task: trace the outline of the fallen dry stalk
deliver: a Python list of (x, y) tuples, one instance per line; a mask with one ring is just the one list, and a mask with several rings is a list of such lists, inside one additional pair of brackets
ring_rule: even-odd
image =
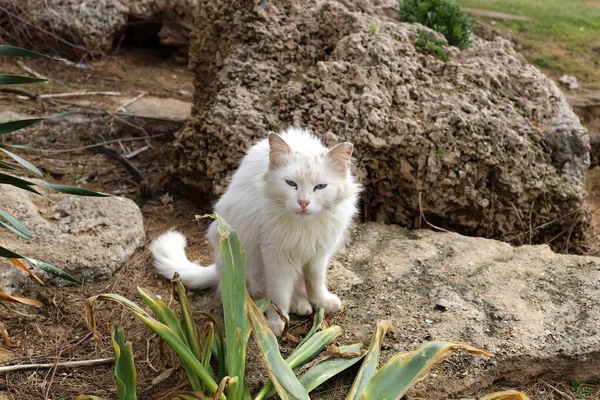
[(100, 95), (107, 96), (123, 96), (122, 92), (100, 91), (82, 91), (80, 92), (70, 92), (51, 94), (45, 94), (39, 95), (39, 98), (46, 99), (58, 98), (67, 97), (94, 96)]
[(70, 361), (60, 363), (40, 364), (27, 364), (8, 366), (4, 367), (0, 367), (0, 374), (9, 372), (28, 371), (45, 369), (60, 368), (72, 368), (87, 367), (96, 366), (109, 365), (114, 363), (114, 357), (109, 358), (97, 359), (90, 360)]

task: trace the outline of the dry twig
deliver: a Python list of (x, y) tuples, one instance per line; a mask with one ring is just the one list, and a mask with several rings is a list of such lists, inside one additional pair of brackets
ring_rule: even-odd
[(4, 367), (0, 367), (0, 374), (11, 372), (27, 371), (57, 368), (75, 368), (96, 366), (107, 365), (114, 363), (114, 356), (109, 358), (97, 359), (90, 360), (72, 361), (59, 363), (45, 364), (28, 364), (16, 365)]
[(432, 224), (433, 223), (428, 222), (426, 218), (422, 209), (422, 202), (421, 198), (422, 196), (422, 192), (419, 192), (418, 201), (420, 216), (424, 222), (432, 228), (436, 229), (443, 232), (450, 233), (450, 231)]
[(94, 96), (102, 95), (103, 96), (123, 96), (122, 92), (102, 91), (82, 91), (78, 92), (70, 92), (50, 94), (43, 94), (38, 97), (45, 99), (50, 99), (68, 97)]

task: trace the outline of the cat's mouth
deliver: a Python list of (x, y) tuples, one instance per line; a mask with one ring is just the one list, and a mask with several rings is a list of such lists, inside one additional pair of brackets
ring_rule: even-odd
[(309, 211), (305, 209), (299, 211), (297, 211), (294, 213), (301, 216), (305, 216), (312, 215), (312, 212)]

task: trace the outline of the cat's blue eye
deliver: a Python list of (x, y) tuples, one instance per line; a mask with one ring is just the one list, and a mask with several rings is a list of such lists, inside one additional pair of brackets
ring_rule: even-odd
[(323, 189), (328, 185), (326, 184), (319, 184), (314, 187), (315, 190)]
[(297, 186), (296, 182), (290, 180), (286, 180), (286, 183), (290, 186), (296, 188), (297, 188)]

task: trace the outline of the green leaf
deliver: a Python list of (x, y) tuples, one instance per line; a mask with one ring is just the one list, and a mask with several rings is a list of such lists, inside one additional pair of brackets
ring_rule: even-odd
[(322, 308), (318, 308), (314, 315), (313, 320), (313, 324), (311, 328), (304, 338), (303, 340), (295, 351), (305, 342), (316, 332), (320, 329), (323, 328), (324, 316), (324, 309)]
[(255, 340), (261, 352), (263, 362), (278, 394), (282, 400), (309, 400), (308, 394), (298, 380), (295, 375), (292, 369), (282, 357), (280, 353), (277, 339), (270, 328), (262, 312), (250, 298), (246, 293), (247, 301), (248, 317), (250, 321)]
[[(155, 295), (146, 291), (143, 289), (138, 287), (138, 292), (143, 301), (149, 306), (161, 323), (169, 327), (173, 333), (177, 335), (177, 336), (186, 347), (191, 351), (188, 341), (176, 315), (174, 313), (162, 300)], [(192, 367), (186, 363), (182, 362), (184, 370), (186, 371), (191, 386), (193, 390), (201, 389), (203, 384), (199, 376), (194, 371)]]
[[(346, 398), (346, 400), (363, 400), (362, 394), (365, 387), (370, 381), (373, 376), (377, 371), (379, 360), (381, 347), (384, 335), (393, 328), (389, 320), (379, 320), (372, 336), (369, 348), (366, 353), (360, 369)], [(381, 399), (388, 398), (382, 397)]]
[(265, 311), (271, 306), (272, 302), (270, 299), (264, 298), (265, 299), (260, 299), (255, 301), (256, 306), (263, 312), (267, 312)]
[(33, 265), (38, 268), (46, 272), (56, 276), (62, 279), (75, 283), (82, 283), (76, 279), (66, 272), (48, 263), (38, 260), (26, 257), (20, 257), (27, 260)]
[[(227, 375), (239, 378), (238, 382), (231, 384), (227, 389), (227, 396), (232, 399), (239, 399), (243, 398), (245, 383), (245, 369), (247, 344), (251, 330), (246, 311), (248, 307), (246, 284), (245, 253), (241, 251), (239, 239), (236, 232), (221, 218), (216, 214), (217, 228), (221, 237), (219, 246), (221, 258), (221, 288), (225, 327), (225, 339)], [(250, 301), (254, 307), (254, 302)]]
[(47, 117), (35, 118), (19, 120), (10, 121), (6, 122), (0, 124), (0, 135), (5, 134), (16, 131), (35, 124), (47, 119), (60, 118), (75, 114), (78, 112), (65, 112), (63, 113), (55, 114)]
[(36, 167), (28, 161), (24, 159), (18, 155), (11, 152), (1, 147), (0, 146), (0, 150), (12, 158), (29, 171), (34, 174), (40, 177), (44, 177), (41, 171)]
[(31, 187), (34, 183), (26, 180), (9, 175), (0, 173), (0, 184), (8, 184), (19, 188), (39, 195), (49, 200), (51, 200), (41, 193)]
[[(212, 392), (216, 392), (218, 385), (201, 363), (194, 355), (186, 344), (167, 326), (151, 318), (145, 317), (136, 313), (136, 316), (151, 329), (177, 353), (181, 360), (183, 365), (188, 365), (195, 375), (199, 376), (202, 380)], [(225, 396), (221, 394), (220, 399), (225, 400)]]
[(208, 321), (205, 327), (206, 331), (206, 335), (202, 351), (201, 360), (203, 364), (207, 370), (211, 371), (210, 363), (213, 350), (213, 346), (215, 345), (215, 329), (214, 324), (210, 321)]
[(131, 342), (125, 342), (125, 334), (123, 329), (120, 325), (115, 324), (112, 336), (112, 340), (115, 357), (115, 363), (114, 374), (117, 381), (118, 395), (118, 400), (136, 400), (136, 385), (137, 379), (132, 347)]
[(64, 185), (43, 183), (34, 183), (35, 185), (59, 192), (73, 195), (91, 197), (109, 197), (113, 195), (93, 191), (86, 189), (78, 187)]
[(14, 233), (23, 238), (28, 240), (33, 238), (34, 236), (22, 223), (13, 216), (4, 210), (0, 210), (0, 216), (4, 218), (8, 223), (8, 225), (0, 221), (0, 223), (6, 227)]
[(108, 197), (112, 195), (108, 194), (100, 193), (77, 187), (69, 186), (66, 185), (50, 184), (43, 182), (34, 182), (19, 178), (9, 175), (0, 173), (0, 184), (9, 184), (14, 186), (37, 194), (49, 200), (50, 199), (34, 189), (30, 186), (37, 186), (63, 193), (81, 196), (96, 197)]
[(12, 166), (0, 161), (0, 168), (11, 170), (15, 170), (17, 169)]
[(28, 77), (30, 76), (25, 76), (5, 74), (0, 74), (0, 84), (23, 84), (43, 82), (47, 81), (47, 79)]
[(172, 281), (175, 287), (175, 292), (177, 295), (177, 300), (180, 305), (182, 314), (184, 333), (190, 348), (196, 357), (197, 358), (202, 361), (202, 354), (199, 343), (198, 330), (197, 326), (193, 317), (191, 308), (183, 285), (182, 284), (178, 274), (176, 274)]
[(24, 57), (37, 58), (42, 58), (58, 60), (63, 60), (60, 58), (52, 57), (39, 53), (22, 48), (8, 45), (0, 45), (0, 56)]
[[(334, 342), (343, 330), (338, 326), (333, 326), (315, 333), (312, 328), (307, 335), (286, 360), (286, 363), (295, 371), (318, 355), (325, 347)], [(273, 382), (269, 380), (260, 391), (255, 398), (255, 400), (263, 400), (272, 396), (274, 387)], [(313, 328), (317, 329), (322, 325), (324, 311), (321, 307), (315, 314)]]
[(468, 345), (460, 343), (442, 342), (431, 342), (423, 345), (414, 351), (406, 353), (401, 353), (393, 357), (380, 369), (375, 373), (364, 388), (362, 395), (361, 400), (400, 399), (418, 379), (422, 378), (437, 363), (445, 359), (454, 352), (458, 350), (465, 350), (473, 354), (479, 354), (491, 356), (491, 354)]
[(0, 246), (0, 257), (4, 258), (13, 259), (19, 259), (26, 258), (19, 254)]
[(340, 355), (351, 353), (357, 353), (361, 355), (350, 357), (346, 357), (338, 356), (334, 358), (330, 358), (312, 367), (298, 379), (305, 389), (309, 393), (329, 379), (355, 364), (364, 357), (364, 353), (361, 353), (362, 343), (357, 343), (357, 344), (346, 346), (341, 346), (338, 348)]

